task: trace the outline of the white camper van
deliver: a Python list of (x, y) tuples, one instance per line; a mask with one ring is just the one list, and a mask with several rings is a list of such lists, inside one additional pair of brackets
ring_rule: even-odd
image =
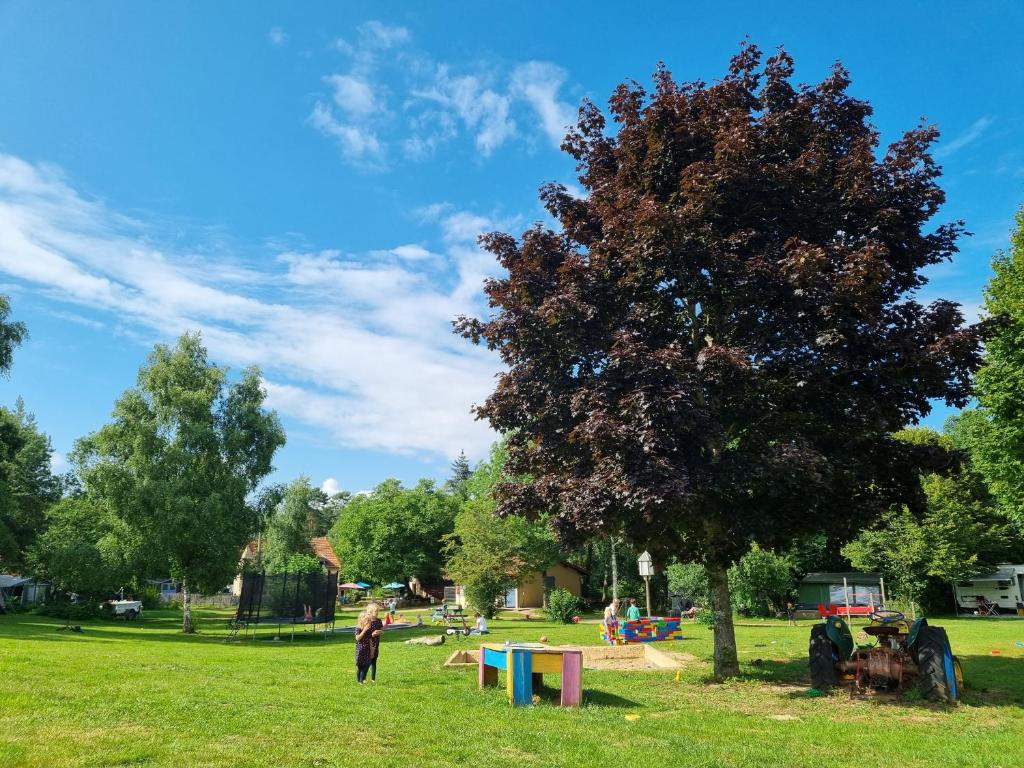
[(1024, 605), (1024, 564), (1000, 564), (995, 572), (974, 576), (968, 579), (955, 583), (954, 590), (959, 609), (972, 613), (977, 612), (982, 602), (997, 606), (1001, 612), (1015, 612)]

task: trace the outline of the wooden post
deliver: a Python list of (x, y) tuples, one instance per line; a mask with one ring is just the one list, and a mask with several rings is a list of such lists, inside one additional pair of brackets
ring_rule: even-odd
[(880, 587), (882, 603), (882, 609), (887, 609), (888, 608), (886, 595), (885, 590), (884, 578), (880, 577), (879, 581), (880, 583)]
[(652, 614), (651, 599), (650, 583), (650, 579), (649, 575), (644, 577), (645, 583), (646, 599), (647, 617), (651, 618)]
[(846, 577), (843, 578), (844, 594), (844, 598), (846, 610), (846, 614), (847, 622), (850, 623), (850, 605), (848, 589), (847, 579)]

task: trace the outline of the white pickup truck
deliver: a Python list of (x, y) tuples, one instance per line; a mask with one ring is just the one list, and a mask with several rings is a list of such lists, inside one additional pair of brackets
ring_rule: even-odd
[(115, 617), (122, 617), (127, 621), (135, 620), (142, 612), (142, 605), (141, 601), (125, 600), (109, 600), (106, 604), (111, 606)]

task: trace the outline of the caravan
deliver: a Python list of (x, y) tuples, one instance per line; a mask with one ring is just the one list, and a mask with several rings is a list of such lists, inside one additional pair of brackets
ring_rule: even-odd
[(1020, 609), (1024, 609), (1024, 564), (999, 564), (995, 572), (974, 576), (954, 584), (954, 589), (958, 610), (974, 613), (995, 612), (987, 610), (993, 608), (1003, 612), (1016, 612)]

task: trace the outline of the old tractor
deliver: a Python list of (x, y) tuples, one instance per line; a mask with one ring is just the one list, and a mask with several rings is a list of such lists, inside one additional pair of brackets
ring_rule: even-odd
[(851, 685), (851, 692), (886, 691), (900, 694), (914, 679), (922, 696), (928, 700), (954, 703), (959, 699), (962, 686), (962, 673), (959, 660), (952, 652), (946, 632), (943, 628), (929, 625), (924, 617), (911, 622), (899, 611), (877, 610), (870, 614), (870, 624), (863, 629), (865, 644), (857, 645), (846, 621), (838, 616), (831, 616), (812, 628), (809, 646), (809, 658), (812, 687), (824, 692), (840, 684)]

